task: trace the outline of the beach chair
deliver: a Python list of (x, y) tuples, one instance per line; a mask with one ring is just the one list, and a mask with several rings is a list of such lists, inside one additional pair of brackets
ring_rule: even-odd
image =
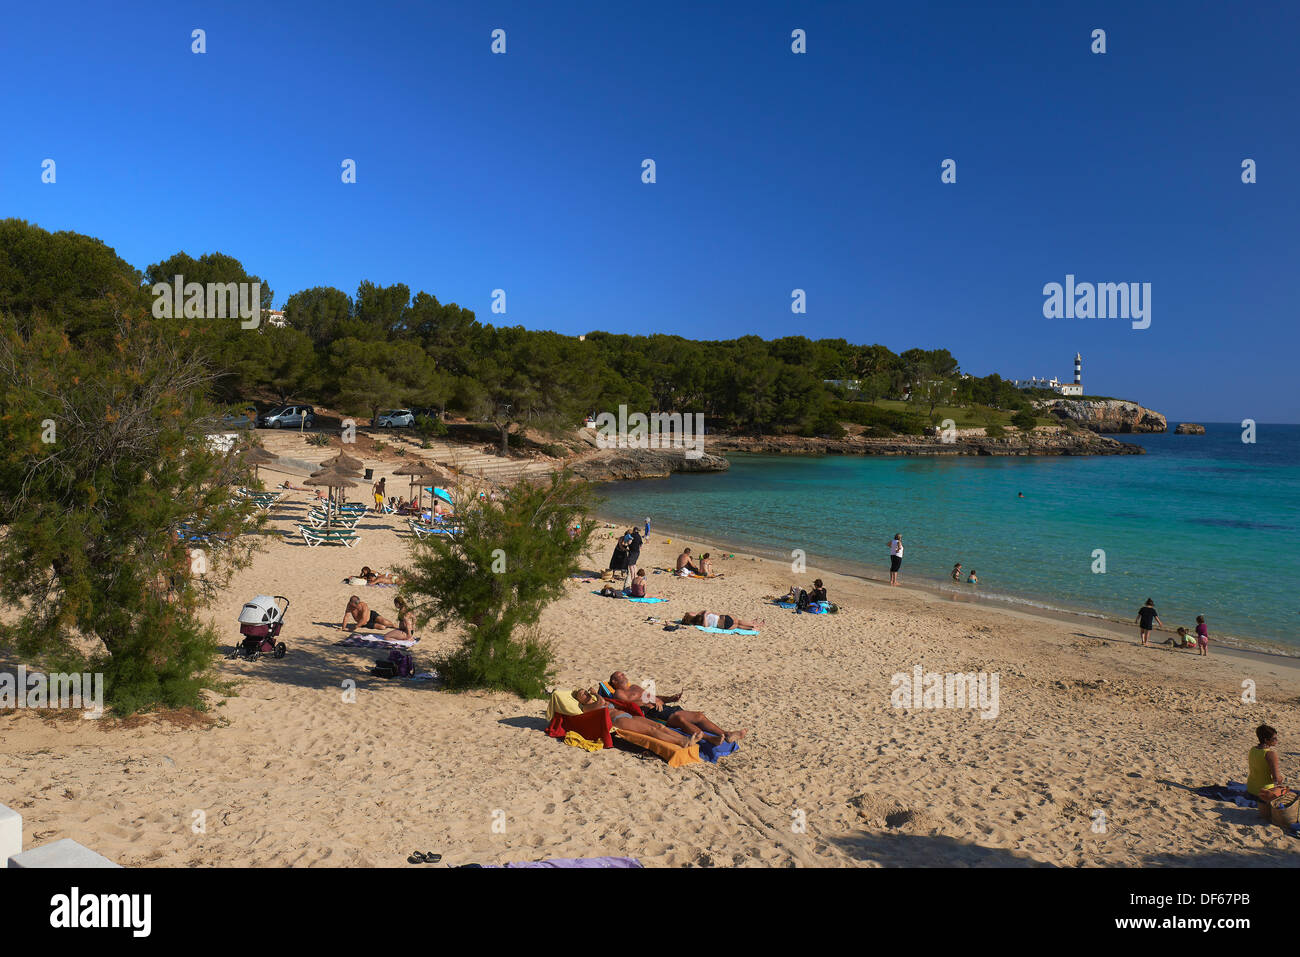
[(309, 511), (307, 517), (308, 523), (317, 528), (338, 526), (353, 529), (360, 517), (354, 514), (336, 512), (332, 514), (326, 510), (314, 508)]
[(299, 532), (308, 546), (313, 547), (323, 544), (340, 544), (350, 548), (360, 541), (360, 535), (351, 528), (316, 528), (303, 525), (297, 525)]

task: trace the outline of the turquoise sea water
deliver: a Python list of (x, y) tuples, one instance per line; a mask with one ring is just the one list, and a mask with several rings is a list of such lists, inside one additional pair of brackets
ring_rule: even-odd
[[(803, 548), (809, 564), (887, 578), (889, 538), (901, 531), (906, 548), (901, 578), (954, 588), (949, 575), (955, 561), (978, 572), (980, 599), (1095, 614), (1131, 622), (1144, 599), (1152, 597), (1165, 625), (1193, 627), (1196, 614), (1205, 614), (1212, 637), (1229, 637), (1239, 644), (1282, 644), (1300, 654), (1300, 425), (1258, 426), (1255, 444), (1246, 444), (1236, 424), (1207, 424), (1206, 436), (1146, 435), (1116, 437), (1146, 447), (1148, 455), (1115, 457), (953, 458), (807, 457), (730, 455), (730, 472), (605, 485), (603, 513), (640, 524), (645, 517), (705, 540), (727, 541), (775, 556)], [(1096, 549), (1105, 552), (1105, 573), (1094, 573)]]

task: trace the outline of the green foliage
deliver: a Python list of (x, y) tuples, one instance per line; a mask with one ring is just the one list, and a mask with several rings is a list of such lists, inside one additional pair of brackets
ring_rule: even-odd
[(884, 437), (900, 434), (915, 435), (925, 434), (928, 424), (925, 417), (917, 413), (909, 411), (901, 411), (861, 402), (836, 402), (834, 406), (834, 412), (838, 419), (867, 427), (869, 435)]
[(993, 423), (985, 426), (986, 434), (988, 438), (1003, 438), (1006, 434), (1006, 429), (1000, 424)]
[[(456, 521), (461, 531), (412, 542), (412, 564), (403, 571), (404, 589), (421, 623), (435, 622), (439, 632), (454, 624), (465, 630), (461, 646), (437, 659), (435, 666), (453, 689), (484, 688), (510, 691), (526, 698), (544, 697), (546, 684), (553, 677), (551, 648), (532, 633), (545, 607), (564, 594), (566, 579), (579, 570), (592, 525), (588, 516), (594, 500), (590, 486), (567, 475), (554, 475), (546, 487), (522, 480), (505, 491), (497, 502), (464, 498), (456, 504)], [(581, 532), (571, 537), (568, 530), (577, 522)]]
[(417, 434), (426, 439), (435, 436), (446, 436), (449, 430), (443, 419), (420, 415), (414, 419), (414, 428)]
[[(201, 690), (213, 681), (210, 669), (218, 638), (199, 614), (235, 570), (248, 564), (253, 546), (237, 535), (261, 527), (252, 505), (232, 498), (231, 485), (248, 483), (252, 467), (209, 446), (207, 429), (218, 421), (218, 409), (206, 400), (214, 378), (186, 338), (160, 322), (125, 316), (113, 336), (87, 332), (74, 342), (64, 327), (37, 314), (22, 328), (11, 318), (0, 319), (0, 418), (8, 440), (0, 446), (0, 563), (0, 599), (20, 613), (1, 636), (24, 658), (78, 663), (82, 670), (103, 670), (107, 702), (121, 713), (154, 705), (202, 707)], [(196, 575), (189, 544), (176, 535), (181, 525), (229, 544), (199, 544), (207, 569)]]
[(1025, 408), (1017, 411), (1011, 418), (1011, 424), (1023, 431), (1028, 431), (1033, 429), (1037, 423), (1037, 418), (1031, 409)]
[(307, 444), (318, 447), (328, 447), (330, 444), (330, 437), (325, 433), (320, 432), (309, 434), (306, 439)]

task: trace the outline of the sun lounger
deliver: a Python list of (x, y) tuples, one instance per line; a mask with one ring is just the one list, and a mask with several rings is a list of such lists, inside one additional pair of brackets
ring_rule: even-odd
[(350, 548), (360, 541), (360, 535), (350, 528), (315, 528), (303, 525), (296, 526), (309, 548), (322, 544), (341, 544)]
[(330, 513), (323, 510), (313, 509), (308, 513), (307, 520), (315, 528), (330, 527), (341, 527), (353, 529), (359, 520), (359, 515), (344, 513)]
[(407, 523), (411, 531), (420, 539), (432, 534), (452, 534), (460, 530), (448, 525), (431, 525), (411, 519)]

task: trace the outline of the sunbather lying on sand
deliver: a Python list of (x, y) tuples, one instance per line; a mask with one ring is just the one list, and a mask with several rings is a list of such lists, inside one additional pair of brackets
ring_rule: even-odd
[(397, 584), (400, 582), (390, 573), (378, 573), (371, 570), (369, 566), (363, 566), (360, 573), (359, 577), (364, 578), (368, 585), (385, 584)]
[[(374, 630), (379, 627), (390, 628), (396, 627), (394, 623), (382, 617), (357, 596), (353, 595), (349, 598), (340, 627), (351, 630), (361, 626), (367, 630)], [(347, 623), (349, 615), (355, 619), (354, 623)]]
[(749, 630), (758, 630), (765, 626), (765, 620), (751, 621), (737, 618), (730, 615), (702, 611), (698, 613), (687, 613), (683, 615), (682, 624), (718, 628), (724, 630), (730, 630), (734, 628)]
[(703, 712), (685, 710), (672, 704), (680, 700), (681, 694), (654, 696), (653, 701), (641, 686), (631, 684), (625, 673), (619, 671), (610, 676), (609, 685), (616, 700), (638, 703), (647, 716), (664, 722), (669, 726), (691, 734), (697, 734), (714, 744), (736, 742), (745, 736), (746, 730), (727, 731), (714, 724)]
[(612, 725), (623, 730), (646, 735), (678, 747), (688, 747), (697, 743), (701, 738), (701, 734), (697, 732), (688, 737), (646, 718), (635, 716), (621, 710), (610, 703), (599, 698), (593, 690), (577, 689), (572, 693), (584, 712), (598, 711), (603, 708), (609, 710)]

